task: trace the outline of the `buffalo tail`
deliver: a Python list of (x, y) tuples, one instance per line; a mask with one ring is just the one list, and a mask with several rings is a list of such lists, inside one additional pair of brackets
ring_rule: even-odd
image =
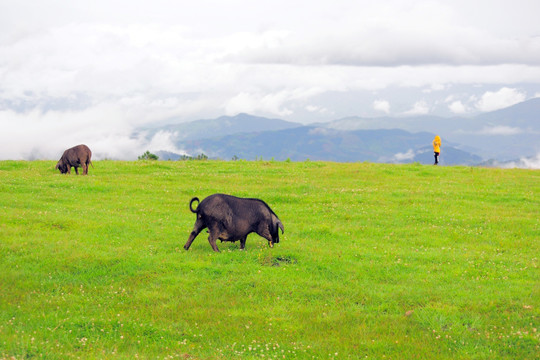
[(198, 205), (197, 208), (194, 210), (192, 207), (192, 203), (196, 201), (200, 203), (200, 200), (196, 197), (194, 197), (190, 200), (189, 207), (191, 211), (191, 212), (196, 213), (198, 212)]

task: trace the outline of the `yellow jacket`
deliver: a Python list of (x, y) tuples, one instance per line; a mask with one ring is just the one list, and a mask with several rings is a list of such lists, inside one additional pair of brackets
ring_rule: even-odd
[(438, 135), (434, 137), (433, 144), (434, 152), (439, 152), (440, 154), (441, 139)]

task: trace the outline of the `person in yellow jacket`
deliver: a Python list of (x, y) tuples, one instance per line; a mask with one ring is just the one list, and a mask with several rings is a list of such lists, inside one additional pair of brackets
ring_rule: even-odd
[(439, 159), (441, 143), (441, 138), (437, 135), (436, 135), (433, 141), (434, 156), (435, 160), (434, 165), (436, 165), (439, 163)]

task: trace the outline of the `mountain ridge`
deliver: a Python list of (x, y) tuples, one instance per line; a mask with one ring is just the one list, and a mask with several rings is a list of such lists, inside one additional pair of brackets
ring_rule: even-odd
[(324, 123), (303, 124), (277, 119), (270, 119), (242, 113), (235, 116), (227, 116), (178, 124), (171, 124), (154, 128), (149, 135), (162, 131), (173, 133), (173, 141), (177, 147), (192, 155), (202, 152), (210, 156), (224, 159), (237, 158), (253, 159), (261, 156), (267, 158), (299, 160), (361, 161), (392, 162), (415, 161), (426, 163), (431, 161), (431, 142), (435, 134), (441, 135), (443, 142), (441, 157), (444, 163), (469, 165), (481, 163), (491, 159), (501, 162), (540, 154), (540, 97), (507, 108), (471, 117), (454, 117), (448, 118), (426, 115), (420, 116), (371, 118), (349, 117)]
[(179, 134), (176, 137), (176, 141), (207, 138), (215, 137), (215, 134), (227, 135), (245, 132), (250, 132), (267, 131), (297, 127), (302, 126), (301, 124), (273, 118), (267, 118), (255, 116), (244, 113), (240, 113), (234, 116), (222, 116), (215, 119), (204, 119), (188, 122), (176, 124), (169, 124), (148, 129), (149, 135), (153, 135), (159, 131), (166, 131)]

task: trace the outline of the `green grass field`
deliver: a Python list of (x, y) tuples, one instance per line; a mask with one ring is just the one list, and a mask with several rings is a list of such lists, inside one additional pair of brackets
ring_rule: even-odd
[[(133, 162), (95, 161), (89, 176), (61, 175), (54, 169), (54, 161), (0, 161), (0, 359), (385, 359), (538, 359), (540, 355), (540, 171), (359, 163), (236, 161)], [(183, 248), (196, 219), (187, 206), (192, 196), (202, 198), (217, 192), (264, 199), (278, 215), (286, 228), (280, 242), (271, 250), (265, 240), (252, 233), (248, 238), (245, 251), (239, 251), (239, 243), (218, 243), (221, 253), (213, 252), (203, 231), (187, 252)]]

